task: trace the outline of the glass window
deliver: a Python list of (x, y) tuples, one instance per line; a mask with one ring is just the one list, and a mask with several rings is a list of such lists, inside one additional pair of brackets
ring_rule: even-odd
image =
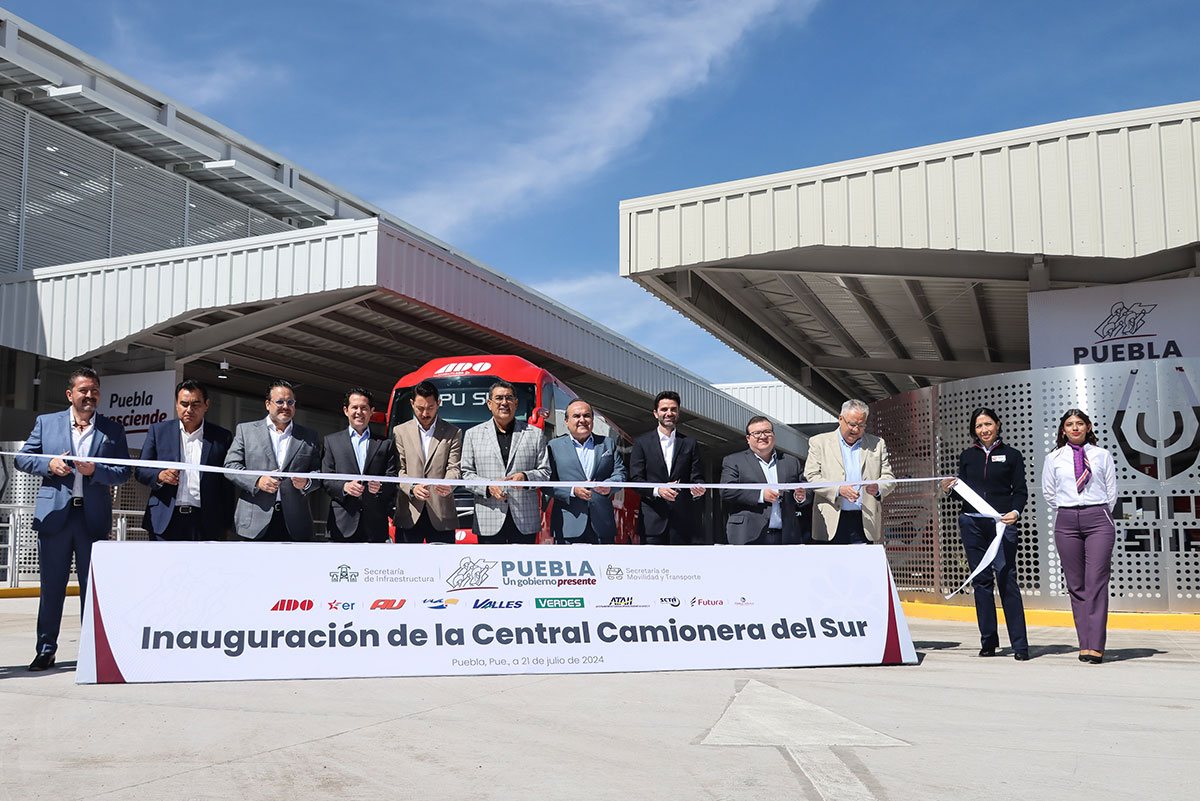
[[(471, 375), (428, 379), (439, 391), (439, 417), (464, 430), (491, 418), (491, 413), (487, 405), (487, 389), (499, 379), (495, 376)], [(391, 418), (388, 423), (388, 429), (413, 418), (410, 401), (413, 392), (410, 387), (397, 389), (392, 402)], [(516, 419), (526, 421), (530, 410), (535, 406), (536, 384), (514, 383), (517, 400)]]

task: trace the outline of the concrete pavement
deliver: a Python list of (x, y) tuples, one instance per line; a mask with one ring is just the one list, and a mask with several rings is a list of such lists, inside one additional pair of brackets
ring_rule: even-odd
[(74, 685), (75, 636), (63, 637), (56, 670), (30, 675), (36, 599), (0, 598), (0, 799), (380, 799), (778, 799), (939, 799), (1192, 798), (1200, 777), (1200, 632), (1111, 631), (1105, 665), (1078, 663), (1071, 629), (1031, 627), (1032, 661), (977, 657), (977, 635), (971, 623), (909, 620), (922, 660), (919, 666), (581, 675), (85, 686)]

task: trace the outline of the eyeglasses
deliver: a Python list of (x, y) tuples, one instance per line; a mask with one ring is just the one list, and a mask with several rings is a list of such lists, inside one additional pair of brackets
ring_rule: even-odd
[(866, 421), (856, 423), (848, 421), (844, 418), (839, 418), (844, 425), (849, 428), (853, 430), (860, 430), (865, 429)]
[(493, 396), (491, 399), (492, 402), (501, 403), (515, 403), (517, 398), (513, 395), (504, 395), (502, 396)]
[(276, 407), (282, 408), (285, 407), (292, 407), (296, 406), (296, 399), (287, 399), (283, 400), (279, 399), (276, 399), (272, 401)]
[(774, 436), (773, 430), (766, 430), (762, 431), (756, 431), (748, 432), (748, 436), (753, 438), (765, 440)]

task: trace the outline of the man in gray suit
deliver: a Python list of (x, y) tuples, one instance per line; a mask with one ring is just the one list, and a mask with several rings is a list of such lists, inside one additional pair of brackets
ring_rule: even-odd
[[(517, 399), (513, 384), (499, 380), (489, 388), (487, 404), (494, 417), (467, 430), (463, 440), (461, 468), (463, 480), (541, 481), (549, 478), (548, 451), (541, 430), (516, 419)], [(508, 487), (490, 485), (469, 487), (475, 496), (475, 529), (482, 542), (533, 544), (540, 529), (541, 515), (538, 490), (532, 487)]]
[[(777, 545), (801, 543), (800, 524), (795, 512), (808, 499), (805, 489), (799, 488), (791, 492), (772, 489), (721, 489), (720, 494), (729, 513), (726, 528), (727, 543), (734, 545), (755, 544)], [(721, 484), (778, 484), (801, 483), (801, 465), (796, 457), (776, 451), (773, 425), (767, 417), (753, 416), (746, 426), (748, 449), (726, 456), (722, 462)]]
[[(551, 440), (548, 447), (552, 481), (625, 481), (625, 467), (613, 438), (593, 434), (594, 415), (589, 403), (576, 399), (566, 407), (565, 416), (568, 433)], [(611, 544), (615, 542), (616, 528), (611, 487), (597, 486), (592, 488), (580, 487), (557, 487), (553, 489), (554, 503), (551, 514), (551, 530), (557, 544), (572, 543)]]
[[(316, 431), (292, 422), (297, 402), (292, 385), (284, 380), (275, 380), (269, 387), (265, 404), (267, 412), (266, 419), (238, 425), (224, 463), (226, 468), (256, 471), (315, 472), (320, 470), (322, 454), (321, 441)], [(313, 520), (306, 495), (318, 489), (319, 483), (308, 478), (279, 479), (269, 475), (240, 475), (233, 473), (226, 476), (239, 489), (233, 525), (238, 535), (248, 540), (263, 541), (311, 541), (313, 537)]]

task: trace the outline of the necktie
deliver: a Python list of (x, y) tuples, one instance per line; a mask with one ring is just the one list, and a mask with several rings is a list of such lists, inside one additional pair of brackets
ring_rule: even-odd
[(1088, 459), (1084, 448), (1071, 445), (1074, 452), (1074, 463), (1076, 478), (1077, 492), (1081, 494), (1091, 478), (1090, 463)]

